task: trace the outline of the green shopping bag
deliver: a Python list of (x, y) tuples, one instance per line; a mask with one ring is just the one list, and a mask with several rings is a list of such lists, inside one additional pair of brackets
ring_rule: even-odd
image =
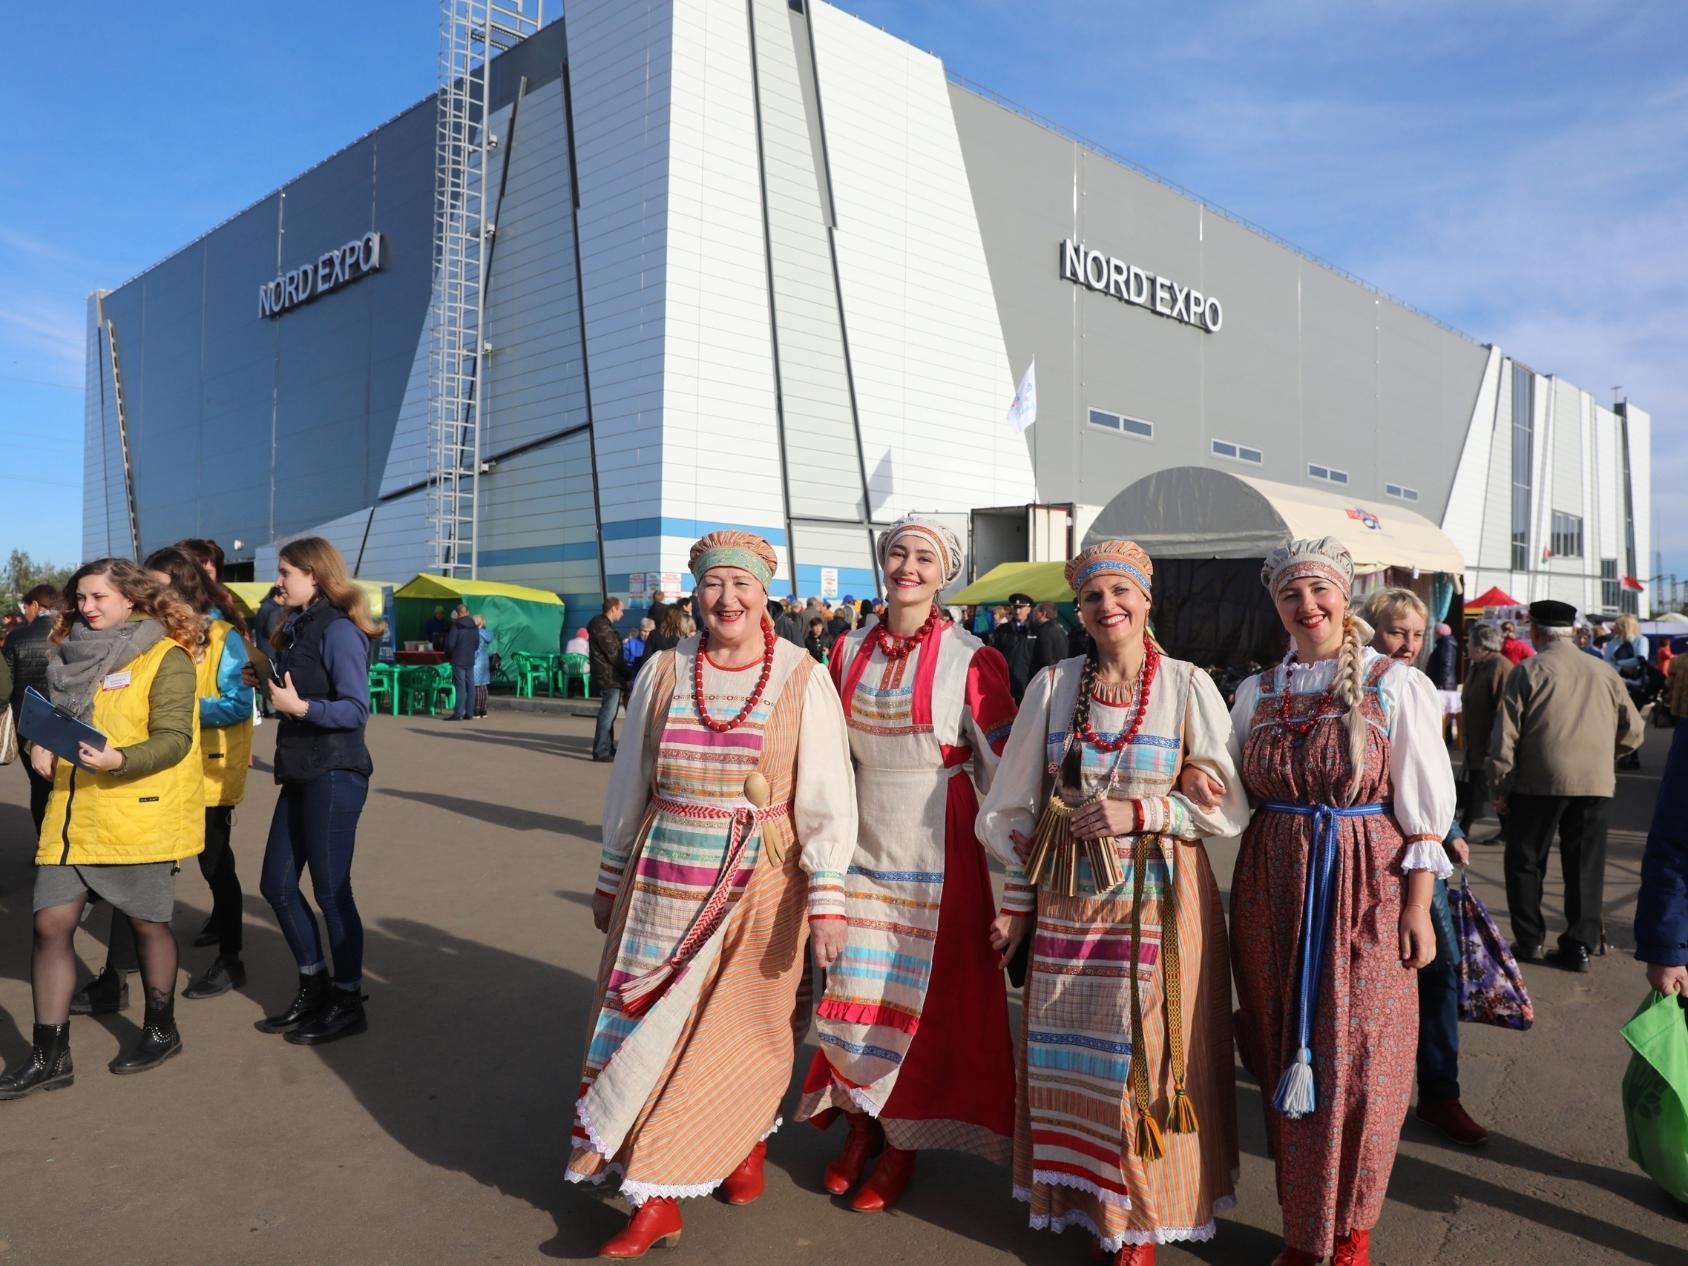
[(1630, 1158), (1677, 1200), (1688, 1202), (1688, 1011), (1676, 996), (1654, 991), (1620, 1032), (1635, 1052), (1621, 1084)]

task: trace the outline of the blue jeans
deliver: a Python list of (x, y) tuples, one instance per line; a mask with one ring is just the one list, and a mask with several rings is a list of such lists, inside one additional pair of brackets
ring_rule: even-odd
[(475, 692), (473, 682), (473, 666), (461, 667), (453, 665), (451, 670), (454, 692), (454, 702), (453, 719), (470, 719), (474, 714), (474, 704)]
[(1417, 1070), (1420, 1102), (1438, 1102), (1459, 1098), (1458, 1059), (1459, 1050), (1458, 975), (1460, 952), (1453, 925), (1446, 880), (1436, 880), (1430, 911), (1436, 940), (1436, 958), (1418, 972), (1419, 1016), (1420, 1023), (1417, 1052)]
[(362, 981), (363, 927), (353, 897), (350, 876), (357, 824), (367, 796), (368, 778), (350, 770), (332, 770), (308, 782), (281, 785), (262, 864), (260, 891), (273, 908), (283, 934), (302, 971), (323, 964), (323, 948), (315, 919), (298, 883), (303, 867), (309, 865), (314, 893), (328, 931), (335, 984), (352, 990)]
[(615, 747), (614, 734), (614, 723), (620, 707), (622, 692), (621, 687), (612, 686), (602, 689), (601, 704), (597, 718), (592, 750), (594, 759), (607, 759), (613, 755)]

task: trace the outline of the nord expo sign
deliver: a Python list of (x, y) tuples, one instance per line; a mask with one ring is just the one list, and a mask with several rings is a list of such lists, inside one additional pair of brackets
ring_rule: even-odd
[(320, 256), (317, 261), (303, 265), (259, 286), (259, 314), (261, 318), (274, 318), (302, 304), (380, 269), (382, 265), (382, 234), (372, 231)]
[(1222, 327), (1223, 311), (1220, 301), (1193, 288), (1185, 287), (1116, 258), (1068, 239), (1063, 241), (1061, 252), (1061, 279), (1111, 296), (1123, 302), (1148, 309), (1158, 315), (1189, 324), (1210, 333), (1215, 333)]

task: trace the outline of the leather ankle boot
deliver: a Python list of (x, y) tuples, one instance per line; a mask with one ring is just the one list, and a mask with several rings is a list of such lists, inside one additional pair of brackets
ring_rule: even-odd
[(129, 991), (125, 973), (112, 969), (108, 964), (100, 974), (72, 995), (69, 1011), (73, 1014), (104, 1014), (117, 1013), (127, 1009), (129, 1002)]
[(834, 1195), (843, 1195), (850, 1191), (860, 1179), (867, 1162), (882, 1140), (882, 1131), (877, 1121), (865, 1112), (852, 1112), (847, 1114), (848, 1132), (844, 1146), (838, 1157), (827, 1166), (823, 1181), (825, 1190)]
[(113, 1074), (126, 1075), (147, 1071), (180, 1053), (184, 1045), (173, 1020), (173, 995), (160, 1006), (148, 1005), (145, 1010), (141, 1034), (135, 1046), (126, 1054), (112, 1061), (107, 1067)]
[(747, 1205), (762, 1195), (765, 1187), (764, 1162), (767, 1147), (766, 1140), (757, 1143), (746, 1158), (723, 1182), (721, 1188), (724, 1201), (730, 1205)]
[(40, 1090), (54, 1090), (70, 1086), (75, 1081), (68, 1039), (68, 1023), (57, 1025), (34, 1024), (32, 1049), (28, 1058), (14, 1070), (10, 1070), (0, 1077), (0, 1100), (17, 1099)]
[(682, 1228), (682, 1220), (676, 1201), (666, 1197), (656, 1197), (646, 1201), (634, 1210), (626, 1227), (602, 1245), (598, 1254), (601, 1258), (626, 1259), (642, 1257), (656, 1242), (671, 1247), (678, 1243)]
[(1348, 1234), (1337, 1239), (1334, 1248), (1332, 1259), (1332, 1266), (1372, 1266), (1369, 1250), (1369, 1231), (1360, 1229), (1352, 1229)]
[(279, 1013), (267, 1017), (255, 1023), (255, 1029), (265, 1033), (282, 1033), (313, 1017), (327, 1005), (328, 981), (325, 973), (310, 974), (300, 974), (298, 990), (289, 1006)]
[(246, 970), (239, 957), (226, 957), (219, 955), (201, 977), (193, 981), (184, 991), (183, 996), (189, 999), (201, 999), (216, 996), (244, 986), (246, 982)]
[(1156, 1266), (1156, 1245), (1151, 1242), (1124, 1245), (1111, 1256), (1112, 1266)]
[(325, 1007), (285, 1034), (285, 1040), (292, 1044), (315, 1045), (327, 1043), (366, 1032), (368, 1024), (363, 1005), (365, 998), (358, 989), (348, 990), (333, 986), (329, 991), (329, 1001)]
[(878, 1212), (891, 1208), (900, 1197), (914, 1171), (916, 1152), (897, 1148), (887, 1143), (872, 1174), (851, 1203), (851, 1209), (860, 1212)]

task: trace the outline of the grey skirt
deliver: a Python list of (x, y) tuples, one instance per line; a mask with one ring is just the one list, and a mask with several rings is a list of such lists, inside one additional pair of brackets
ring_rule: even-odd
[(173, 914), (175, 875), (179, 869), (179, 863), (167, 861), (135, 864), (79, 865), (38, 864), (32, 907), (36, 912), (73, 901), (91, 892), (132, 917), (146, 921), (169, 923)]

